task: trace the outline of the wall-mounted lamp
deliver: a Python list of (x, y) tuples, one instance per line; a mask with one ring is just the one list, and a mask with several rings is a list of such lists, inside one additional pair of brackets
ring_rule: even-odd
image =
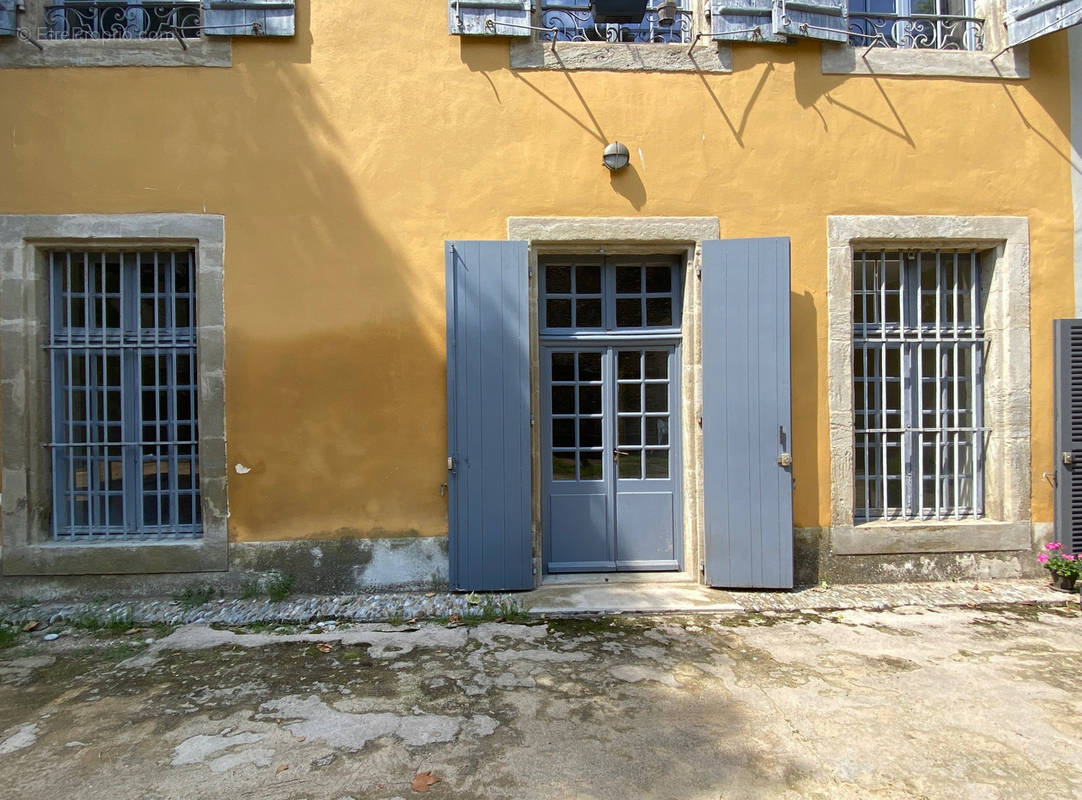
[(672, 0), (665, 0), (656, 7), (658, 24), (663, 27), (670, 27), (675, 23), (676, 17), (676, 3)]
[(614, 142), (609, 144), (604, 148), (603, 155), (603, 165), (614, 173), (628, 166), (629, 160), (629, 151), (626, 145), (619, 142)]

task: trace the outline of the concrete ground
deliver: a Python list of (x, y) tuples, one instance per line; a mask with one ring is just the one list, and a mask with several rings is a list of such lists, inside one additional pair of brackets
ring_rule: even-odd
[(23, 633), (0, 652), (0, 798), (37, 798), (409, 798), (418, 772), (440, 779), (426, 795), (435, 798), (1062, 798), (1082, 796), (1082, 618), (1076, 604), (1055, 608), (1027, 605), (962, 608), (903, 607), (892, 611), (782, 612), (530, 620), (527, 624), (341, 624), (221, 630), (202, 625), (107, 633), (76, 633), (45, 642), (39, 632)]

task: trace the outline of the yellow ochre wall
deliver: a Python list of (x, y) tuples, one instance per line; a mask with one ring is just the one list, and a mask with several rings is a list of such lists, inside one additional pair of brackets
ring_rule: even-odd
[[(511, 71), (506, 40), (467, 40), (447, 34), (445, 0), (390, 4), (392, 16), (346, 0), (299, 1), (294, 40), (233, 40), (233, 68), (0, 69), (0, 213), (209, 212), (226, 219), (227, 424), (231, 539), (239, 540), (445, 534), (448, 514), (439, 486), (446, 478), (444, 239), (505, 239), (508, 216), (717, 216), (724, 237), (790, 236), (792, 243), (795, 525), (829, 525), (829, 462), (826, 351), (826, 216), (832, 214), (1023, 215), (1031, 220), (1033, 520), (1052, 519), (1051, 489), (1040, 473), (1052, 468), (1051, 319), (1073, 316), (1072, 240), (1066, 35), (1057, 33), (1031, 45), (1031, 79), (1023, 81), (830, 76), (821, 74), (819, 44), (733, 47), (733, 74)], [(603, 144), (618, 139), (632, 148), (631, 168), (613, 178), (599, 163)]]

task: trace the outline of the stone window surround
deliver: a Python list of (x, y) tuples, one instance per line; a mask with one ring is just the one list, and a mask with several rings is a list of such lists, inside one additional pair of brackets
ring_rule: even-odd
[(38, 39), (38, 33), (43, 24), (45, 6), (51, 4), (54, 0), (25, 0), (25, 10), (17, 12), (17, 27), (27, 31), (42, 45), (43, 51), (14, 35), (0, 37), (0, 68), (59, 67), (113, 67), (136, 66), (181, 67), (188, 66), (231, 67), (232, 41), (230, 37), (201, 36), (197, 39), (185, 39), (186, 49), (175, 39), (93, 39), (71, 40)]
[[(831, 546), (836, 555), (1017, 550), (1030, 549), (1033, 539), (1030, 512), (1031, 473), (1030, 442), (1029, 226), (1026, 217), (894, 216), (837, 216), (827, 217), (828, 256), (828, 394), (831, 459)], [(985, 473), (985, 518), (979, 520), (854, 523), (854, 442), (852, 296), (853, 250), (867, 245), (890, 248), (971, 247), (989, 251), (982, 269), (983, 321), (989, 341), (984, 384), (985, 422), (991, 429), (987, 445)]]
[[(821, 43), (821, 70), (823, 74), (1020, 79), (1029, 78), (1028, 48), (1024, 45), (1007, 50), (993, 59), (1002, 46), (1002, 11), (997, 0), (977, 0), (976, 10), (986, 18), (985, 49), (980, 51), (949, 51), (945, 50), (877, 47), (865, 53), (867, 48), (829, 42)], [(590, 42), (558, 42), (555, 51), (535, 33), (530, 37), (513, 39), (510, 44), (510, 65), (512, 69), (543, 69), (728, 73), (733, 69), (732, 50), (745, 43), (703, 38), (690, 52), (685, 44), (633, 44)], [(701, 4), (695, 3), (694, 33), (710, 33)], [(786, 47), (782, 44), (764, 45), (766, 47)], [(540, 25), (540, 19), (535, 15), (533, 24)]]
[[(682, 527), (683, 534), (682, 575), (688, 580), (699, 580), (701, 551), (700, 533), (703, 529), (702, 484), (702, 441), (697, 419), (701, 411), (701, 298), (696, 273), (701, 264), (702, 241), (721, 238), (718, 217), (510, 217), (507, 224), (508, 240), (527, 241), (529, 246), (531, 355), (531, 412), (533, 419), (540, 419), (540, 393), (538, 326), (538, 256), (550, 253), (672, 253), (684, 256), (685, 264), (681, 330), (681, 426), (683, 462), (681, 477), (683, 492)], [(558, 577), (544, 575), (541, 534), (541, 505), (540, 425), (533, 425), (531, 433), (534, 567), (538, 582)]]
[(1023, 45), (1000, 52), (1004, 45), (1003, 9), (1001, 0), (975, 0), (976, 15), (985, 17), (985, 34), (984, 49), (979, 51), (943, 50), (918, 48), (854, 47), (843, 44), (824, 42), (821, 48), (821, 70), (823, 74), (940, 77), (962, 77), (1016, 80), (1030, 78), (1028, 46)]
[[(3, 489), (0, 571), (3, 575), (130, 574), (226, 570), (228, 565), (226, 467), (224, 405), (224, 217), (206, 214), (79, 214), (75, 215), (0, 215), (0, 463)], [(50, 439), (50, 393), (48, 359), (43, 346), (48, 329), (47, 251), (56, 247), (88, 249), (175, 246), (194, 247), (197, 261), (196, 286), (198, 333), (200, 484), (204, 532), (200, 540), (90, 543), (75, 545), (53, 542), (50, 531), (51, 489), (49, 453), (42, 445)]]

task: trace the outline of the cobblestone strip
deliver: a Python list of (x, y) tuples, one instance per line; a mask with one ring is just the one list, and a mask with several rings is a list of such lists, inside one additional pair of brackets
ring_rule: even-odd
[[(305, 624), (326, 619), (359, 622), (408, 621), (452, 616), (494, 618), (527, 611), (513, 594), (470, 595), (446, 593), (390, 593), (366, 595), (301, 596), (280, 602), (261, 600), (223, 599), (187, 609), (175, 600), (163, 599), (109, 603), (81, 603), (0, 604), (0, 620), (20, 624), (33, 620), (51, 624), (89, 619), (104, 623), (127, 620), (134, 624), (162, 623), (176, 625), (193, 623), (233, 625), (260, 623)], [(855, 609), (884, 609), (906, 606), (942, 607), (1017, 604), (1063, 605), (1079, 603), (1079, 595), (1055, 591), (1043, 580), (1013, 580), (1009, 581), (856, 585), (805, 588), (789, 592), (730, 591), (726, 593), (744, 613), (771, 611), (817, 611)]]

